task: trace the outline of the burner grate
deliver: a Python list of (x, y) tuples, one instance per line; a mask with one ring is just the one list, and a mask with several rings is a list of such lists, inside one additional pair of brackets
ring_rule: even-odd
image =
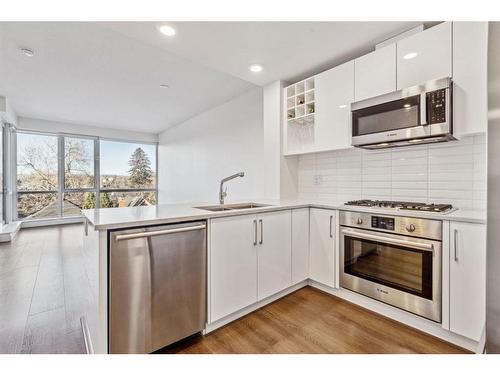
[(453, 206), (449, 204), (438, 204), (430, 203), (430, 204), (418, 202), (391, 201), (377, 200), (370, 200), (366, 199), (364, 200), (359, 200), (349, 201), (344, 204), (347, 205), (367, 207), (375, 207), (408, 210), (431, 212), (446, 212), (452, 210)]

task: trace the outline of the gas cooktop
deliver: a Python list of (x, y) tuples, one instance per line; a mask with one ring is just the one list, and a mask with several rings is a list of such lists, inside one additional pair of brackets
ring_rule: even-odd
[(439, 204), (429, 203), (431, 204), (416, 202), (386, 201), (380, 200), (366, 200), (360, 200), (348, 201), (345, 205), (368, 207), (394, 209), (405, 210), (420, 211), (429, 212), (446, 213), (454, 210), (451, 204)]

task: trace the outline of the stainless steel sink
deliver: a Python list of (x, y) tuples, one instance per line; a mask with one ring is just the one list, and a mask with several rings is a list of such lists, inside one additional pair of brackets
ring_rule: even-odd
[(223, 205), (201, 206), (195, 207), (194, 208), (211, 211), (217, 212), (218, 211), (228, 211), (257, 208), (264, 207), (272, 206), (268, 204), (265, 204), (250, 202), (248, 203), (225, 204)]

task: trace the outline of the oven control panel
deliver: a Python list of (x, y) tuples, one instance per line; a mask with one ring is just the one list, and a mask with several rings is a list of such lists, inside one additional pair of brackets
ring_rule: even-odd
[(374, 228), (387, 230), (394, 231), (395, 227), (395, 220), (394, 218), (378, 216), (371, 216), (371, 227)]
[(340, 210), (339, 223), (341, 226), (364, 229), (383, 232), (430, 239), (442, 240), (442, 220), (436, 220), (394, 215), (384, 215), (372, 213), (351, 211), (346, 211)]

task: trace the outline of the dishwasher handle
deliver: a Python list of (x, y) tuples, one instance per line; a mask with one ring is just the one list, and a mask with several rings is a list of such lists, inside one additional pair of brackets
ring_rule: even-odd
[(172, 234), (185, 232), (198, 230), (207, 229), (205, 224), (200, 225), (193, 226), (170, 229), (161, 230), (148, 232), (144, 232), (118, 235), (115, 237), (116, 241), (127, 240), (133, 239), (150, 237), (154, 236)]

